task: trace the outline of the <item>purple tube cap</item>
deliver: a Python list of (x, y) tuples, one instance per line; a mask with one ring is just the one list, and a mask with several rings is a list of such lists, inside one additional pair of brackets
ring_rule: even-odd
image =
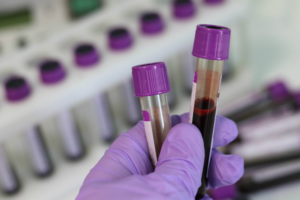
[(149, 35), (154, 34), (160, 33), (162, 32), (164, 28), (164, 24), (162, 19), (161, 17), (158, 13), (154, 12), (143, 13), (140, 19), (140, 28), (142, 33), (145, 34)]
[(190, 0), (174, 0), (173, 3), (173, 16), (178, 19), (184, 19), (193, 17), (195, 13), (195, 8), (194, 3)]
[(205, 3), (208, 4), (216, 5), (224, 2), (226, 0), (204, 0)]
[(151, 96), (166, 93), (170, 91), (170, 87), (169, 80), (166, 67), (164, 62), (158, 62), (156, 63), (150, 63), (136, 66), (132, 67), (132, 73), (134, 86), (135, 96), (140, 97)]
[(74, 60), (78, 67), (84, 68), (93, 66), (100, 61), (100, 55), (97, 50), (92, 44), (84, 43), (85, 44), (80, 44), (75, 47), (74, 50)]
[(11, 76), (13, 77), (9, 77), (5, 82), (5, 89), (6, 99), (9, 101), (14, 102), (22, 100), (26, 98), (30, 95), (31, 91), (30, 87), (28, 83), (23, 77), (17, 76)]
[(267, 88), (267, 90), (270, 96), (270, 98), (276, 101), (280, 101), (290, 96), (290, 93), (288, 89), (284, 83), (285, 82), (279, 81), (278, 81), (271, 83)]
[(108, 44), (110, 48), (110, 49), (118, 51), (119, 50), (123, 50), (127, 49), (132, 46), (133, 41), (131, 35), (127, 29), (122, 27), (117, 27), (119, 28), (114, 28), (109, 31), (108, 36)]
[(235, 185), (228, 185), (230, 186), (226, 186), (215, 189), (211, 189), (211, 197), (215, 200), (231, 198), (235, 198), (237, 195), (237, 190)]
[(39, 68), (40, 70), (40, 80), (45, 84), (53, 84), (57, 83), (61, 81), (65, 78), (66, 73), (63, 67), (59, 61), (55, 60), (46, 60), (41, 63)]
[(197, 26), (196, 31), (192, 55), (201, 58), (213, 60), (227, 60), (229, 56), (230, 37), (231, 31), (229, 28), (221, 26), (204, 24), (202, 24)]

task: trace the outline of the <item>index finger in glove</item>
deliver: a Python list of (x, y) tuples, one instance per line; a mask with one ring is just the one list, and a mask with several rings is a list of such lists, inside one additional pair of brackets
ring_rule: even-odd
[(202, 173), (204, 160), (204, 146), (202, 138), (198, 129), (194, 126), (190, 124), (186, 123), (181, 123), (172, 128), (169, 133), (162, 147), (158, 162), (156, 166), (155, 174), (159, 174), (161, 176), (174, 187), (178, 191), (185, 191), (191, 196), (189, 197), (194, 197), (196, 193), (198, 188), (201, 184), (201, 180), (200, 178)]

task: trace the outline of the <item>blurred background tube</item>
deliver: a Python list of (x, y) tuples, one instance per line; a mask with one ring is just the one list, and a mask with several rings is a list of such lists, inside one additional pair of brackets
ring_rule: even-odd
[[(100, 138), (106, 142), (110, 142), (114, 139), (116, 130), (115, 127), (114, 120), (110, 109), (110, 105), (107, 99), (107, 94), (104, 93), (99, 95), (92, 100), (92, 103), (96, 112), (97, 117), (97, 121), (100, 125)], [(74, 62), (76, 66), (82, 69), (86, 70), (94, 67), (101, 61), (101, 57), (100, 54), (93, 44), (87, 43), (79, 43), (74, 49)]]
[[(39, 176), (43, 177), (49, 175), (53, 171), (53, 167), (51, 162), (50, 157), (41, 132), (40, 132), (38, 127), (31, 127), (26, 130), (26, 133), (29, 155), (31, 159), (34, 172)], [(31, 93), (31, 89), (28, 82), (22, 77), (18, 76), (11, 76), (6, 80), (5, 84), (6, 100), (13, 102), (18, 102), (23, 100), (27, 98)]]
[(16, 192), (20, 189), (20, 183), (17, 177), (14, 169), (7, 158), (6, 154), (1, 144), (0, 147), (0, 182), (1, 190), (6, 193), (8, 194), (12, 194)]
[[(70, 111), (65, 110), (58, 115), (58, 124), (63, 146), (67, 157), (74, 160), (79, 158), (84, 155), (83, 143), (81, 140), (77, 127), (75, 125), (73, 117)], [(39, 67), (40, 73), (40, 79), (42, 83), (48, 86), (55, 86), (65, 79), (66, 75), (65, 69), (59, 61), (52, 59), (47, 60), (43, 60)]]

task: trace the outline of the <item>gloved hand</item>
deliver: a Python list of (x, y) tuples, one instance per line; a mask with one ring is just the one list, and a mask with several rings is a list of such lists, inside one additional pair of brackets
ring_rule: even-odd
[[(170, 131), (164, 143), (154, 173), (150, 160), (148, 148), (145, 134), (143, 121), (141, 121), (135, 126), (127, 132), (120, 135), (105, 153), (105, 154), (87, 176), (81, 188), (76, 200), (88, 200), (105, 199), (118, 200), (123, 199), (136, 200), (145, 199), (154, 200), (166, 200), (170, 199), (175, 200), (194, 200), (196, 192), (201, 184), (201, 178), (204, 159), (204, 149), (202, 137), (198, 129), (193, 125), (188, 123), (188, 113), (181, 116), (172, 116), (172, 121), (173, 127)], [(243, 175), (243, 159), (235, 155), (223, 155), (214, 148), (226, 145), (236, 137), (238, 132), (234, 122), (221, 116), (217, 116), (215, 130), (211, 163), (209, 174), (209, 187), (219, 187), (235, 183)], [(210, 199), (207, 195), (203, 200)]]

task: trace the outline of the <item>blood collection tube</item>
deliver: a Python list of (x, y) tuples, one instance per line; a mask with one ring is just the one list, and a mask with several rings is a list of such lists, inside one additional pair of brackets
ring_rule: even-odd
[[(75, 124), (74, 119), (70, 111), (65, 110), (59, 113), (57, 118), (58, 120), (58, 126), (66, 156), (69, 158), (74, 160), (80, 158), (84, 155), (84, 150), (83, 143), (77, 128)], [(42, 83), (48, 86), (53, 86), (51, 85), (57, 84), (64, 80), (66, 74), (65, 70), (62, 65), (59, 61), (53, 59), (49, 59), (42, 62), (39, 67), (40, 73), (40, 79)]]
[[(195, 57), (191, 55), (190, 51), (190, 47), (180, 53), (181, 62), (180, 63), (181, 67), (180, 68), (182, 72), (183, 85), (183, 89), (189, 94), (191, 93), (194, 73), (195, 59)], [(183, 21), (191, 19), (195, 16), (196, 12), (196, 9), (194, 4), (193, 1), (189, 0), (173, 0), (172, 5), (172, 10), (173, 18), (177, 21)]]
[[(127, 79), (123, 84), (122, 88), (126, 106), (125, 105), (126, 111), (127, 122), (130, 124), (136, 124), (142, 117), (138, 98), (135, 97), (134, 94), (132, 79)], [(112, 29), (111, 29), (108, 34), (108, 44), (110, 49), (116, 53), (121, 53), (127, 50), (128, 50), (132, 47), (133, 43), (132, 35), (130, 33), (126, 28), (122, 27), (117, 27)]]
[(220, 26), (202, 24), (197, 26), (193, 50), (192, 54), (196, 57), (195, 73), (191, 101), (191, 106), (189, 122), (197, 126), (201, 133), (203, 138), (205, 151), (205, 157), (202, 178), (202, 183), (196, 196), (197, 200), (202, 198), (205, 194), (207, 185), (212, 143), (215, 121), (217, 105), (222, 74), (223, 62), (228, 59), (230, 38), (230, 29)]
[(20, 188), (20, 183), (17, 177), (14, 169), (9, 161), (3, 148), (1, 144), (0, 146), (0, 183), (1, 189), (4, 193), (9, 194), (13, 194), (17, 192)]
[[(140, 29), (143, 35), (148, 36), (156, 36), (160, 34), (164, 31), (165, 27), (165, 25), (161, 16), (156, 12), (146, 12), (142, 14), (140, 18)], [(176, 102), (176, 100), (174, 92), (176, 90), (173, 90), (167, 93), (168, 98), (168, 102), (169, 106), (171, 109), (175, 106)], [(172, 77), (174, 76), (169, 76), (170, 84), (174, 86)]]
[(286, 132), (281, 135), (276, 136), (272, 137), (267, 137), (266, 139), (262, 139), (257, 141), (253, 141), (239, 144), (233, 144), (228, 152), (242, 156), (244, 159), (246, 169), (249, 167), (276, 163), (297, 158), (300, 156), (300, 147), (299, 142), (300, 134), (299, 130), (293, 130), (295, 131)]
[(171, 128), (171, 122), (169, 108), (167, 98), (167, 94), (170, 90), (170, 86), (166, 67), (163, 62), (159, 62), (155, 63), (152, 63), (136, 66), (132, 68), (132, 73), (134, 85), (135, 96), (140, 97), (141, 106), (142, 110), (145, 129), (146, 136), (151, 159), (153, 165), (155, 166), (158, 160), (158, 159), (162, 145), (168, 133)]
[[(26, 130), (26, 136), (33, 168), (36, 174), (41, 177), (45, 176), (50, 175), (53, 170), (53, 168), (42, 134), (40, 131), (38, 126), (34, 127), (31, 127)], [(6, 80), (5, 85), (6, 99), (11, 102), (18, 102), (23, 100), (27, 98), (31, 93), (31, 89), (27, 81), (23, 77), (17, 76), (11, 76)]]
[[(104, 92), (92, 100), (93, 105), (96, 111), (97, 119), (98, 117), (97, 121), (100, 125), (100, 133), (101, 139), (102, 139), (107, 142), (111, 142), (114, 138), (116, 133), (115, 126), (109, 103), (107, 100), (107, 96)], [(77, 66), (81, 68), (87, 68), (94, 67), (99, 63), (100, 59), (100, 55), (96, 48), (91, 44), (87, 43), (84, 43), (77, 45), (74, 50), (74, 61)], [(65, 113), (63, 118), (68, 121), (69, 116)]]
[(291, 98), (292, 96), (287, 88), (284, 83), (280, 81), (277, 81), (270, 84), (264, 91), (251, 93), (239, 99), (233, 101), (228, 105), (224, 109), (220, 110), (220, 113), (238, 123), (258, 116), (264, 113), (273, 114), (284, 109), (290, 109), (295, 110), (295, 101)]
[(291, 160), (287, 162), (281, 162), (277, 164), (268, 165), (263, 167), (257, 167), (252, 169), (246, 170), (243, 176), (236, 184), (240, 192), (247, 194), (247, 193), (251, 193), (256, 192), (270, 188), (278, 186), (295, 181), (298, 181), (300, 178), (300, 161), (299, 156), (297, 159)]
[(293, 95), (293, 100), (295, 104), (295, 110), (291, 109), (293, 106), (288, 109), (274, 115), (268, 116), (264, 118), (257, 117), (252, 120), (247, 120), (243, 122), (238, 125), (239, 133), (239, 137), (244, 141), (252, 141), (261, 139), (273, 136), (290, 131), (300, 129), (300, 113), (298, 112), (300, 109), (300, 92)]

